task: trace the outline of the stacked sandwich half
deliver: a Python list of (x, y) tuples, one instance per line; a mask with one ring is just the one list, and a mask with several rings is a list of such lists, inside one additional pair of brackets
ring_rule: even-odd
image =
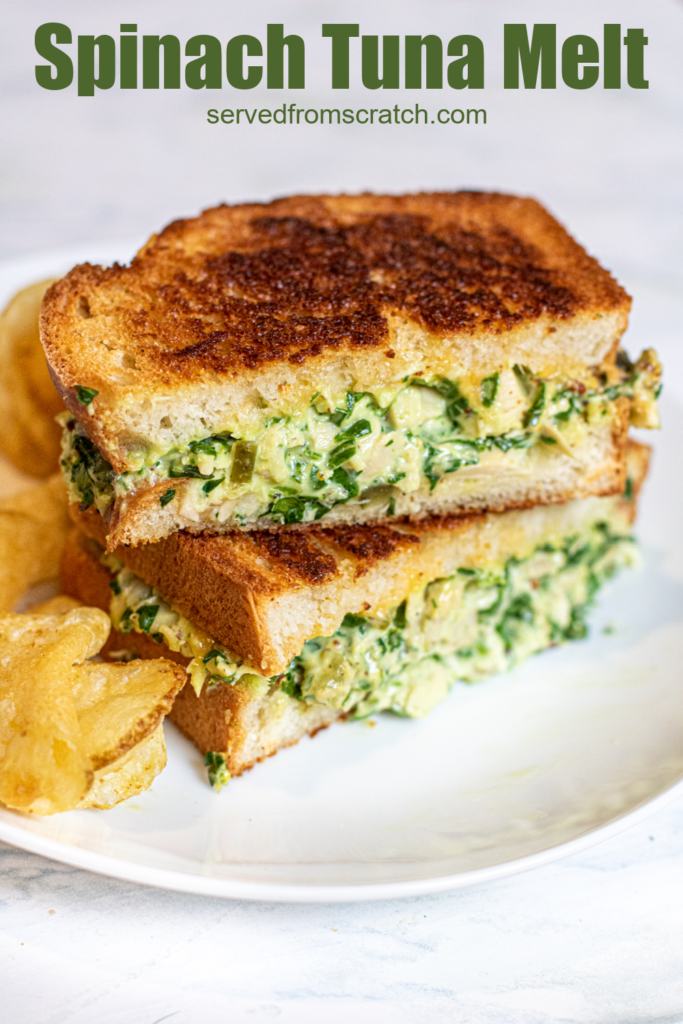
[(215, 783), (340, 717), (367, 716), (384, 709), (415, 717), (429, 712), (455, 682), (483, 679), (548, 646), (585, 635), (585, 614), (603, 580), (634, 558), (631, 531), (637, 493), (647, 468), (647, 449), (627, 440), (628, 425), (656, 427), (660, 367), (652, 350), (633, 363), (619, 347), (631, 300), (612, 278), (535, 201), (481, 192), (406, 196), (298, 197), (261, 205), (223, 206), (172, 224), (147, 244), (128, 267), (79, 266), (48, 291), (40, 330), (51, 372), (66, 405), (62, 464), (76, 526), (67, 548), (62, 572), (66, 592), (111, 614), (110, 657), (167, 656), (187, 667), (188, 679), (169, 716), (204, 754)]

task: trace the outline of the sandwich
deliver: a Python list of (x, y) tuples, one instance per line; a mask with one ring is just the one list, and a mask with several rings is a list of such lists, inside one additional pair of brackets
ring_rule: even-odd
[(162, 540), (174, 534), (257, 532), (389, 524), (409, 517), (416, 536), (420, 519), (525, 508), (624, 492), (628, 425), (656, 427), (660, 366), (651, 349), (632, 362), (619, 347), (631, 304), (628, 295), (537, 202), (498, 194), (462, 192), (439, 194), (294, 197), (265, 204), (222, 206), (171, 224), (144, 246), (128, 266), (78, 266), (48, 290), (41, 313), (41, 335), (53, 381), (64, 403), (62, 466), (72, 506), (101, 517), (100, 543), (108, 551)]
[(586, 635), (586, 616), (600, 587), (613, 573), (637, 559), (632, 530), (638, 492), (647, 471), (649, 450), (643, 445), (627, 442), (628, 473), (624, 493), (500, 512), (480, 511), (387, 524), (310, 526), (304, 531), (253, 531), (230, 535), (176, 532), (152, 544), (106, 549), (106, 523), (95, 508), (71, 509), (76, 526), (67, 541), (62, 564), (62, 589), (72, 597), (110, 613), (113, 628), (105, 650), (113, 659), (165, 657), (186, 667), (187, 680), (168, 716), (206, 757), (210, 780), (218, 787), (262, 759), (341, 718), (363, 718), (385, 709), (409, 717), (421, 717), (443, 699), (454, 682), (471, 683), (514, 666), (535, 652)]

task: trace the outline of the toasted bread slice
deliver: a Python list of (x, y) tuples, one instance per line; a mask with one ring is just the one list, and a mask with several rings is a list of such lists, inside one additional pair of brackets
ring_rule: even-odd
[[(286, 411), (318, 392), (378, 391), (408, 376), (481, 377), (504, 365), (525, 364), (535, 372), (572, 374), (604, 362), (625, 329), (631, 299), (535, 200), (495, 194), (463, 192), (392, 197), (375, 195), (294, 197), (262, 205), (222, 206), (168, 226), (139, 252), (129, 267), (79, 265), (47, 292), (41, 316), (41, 336), (57, 390), (117, 473), (138, 469), (140, 447), (178, 448), (199, 435), (221, 432), (267, 403)], [(78, 397), (76, 386), (92, 388), (98, 395), (86, 406)]]
[[(436, 578), (448, 576), (461, 567), (477, 567), (516, 556), (523, 559), (542, 540), (567, 536), (573, 528), (603, 509), (605, 517), (616, 516), (633, 520), (635, 503), (626, 499), (594, 497), (564, 504), (513, 511), (440, 518), (375, 527), (368, 526), (272, 533), (255, 532), (225, 536), (174, 534), (154, 544), (116, 548), (115, 555), (148, 584), (155, 587), (172, 606), (267, 677), (283, 671), (308, 638), (334, 633), (346, 614), (391, 607)], [(629, 441), (630, 491), (635, 495), (647, 471), (649, 448)], [(71, 516), (81, 532), (103, 546), (104, 532), (101, 517), (92, 510), (81, 512), (71, 505)]]
[[(85, 436), (67, 461), (70, 484), (80, 479), (79, 503), (96, 503), (104, 517), (110, 545), (150, 542), (178, 529), (224, 531), (286, 527), (318, 521), (351, 523), (479, 509), (500, 509), (618, 491), (624, 483), (620, 444), (632, 397), (616, 397), (622, 377), (614, 361), (631, 299), (538, 203), (528, 198), (465, 192), (444, 194), (294, 197), (263, 205), (222, 206), (168, 227), (141, 250), (129, 267), (79, 266), (49, 290), (42, 308), (41, 335), (55, 385)], [(566, 437), (569, 410), (583, 429)], [(606, 405), (588, 409), (586, 397), (599, 393)], [(97, 453), (82, 453), (90, 441)]]

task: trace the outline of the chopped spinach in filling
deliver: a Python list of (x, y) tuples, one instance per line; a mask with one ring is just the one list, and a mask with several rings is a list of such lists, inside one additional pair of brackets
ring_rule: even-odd
[[(184, 449), (149, 454), (140, 470), (116, 475), (74, 418), (63, 413), (64, 433), (62, 466), (73, 501), (104, 511), (114, 498), (159, 484), (159, 507), (174, 509), (174, 502), (182, 502), (182, 514), (198, 519), (201, 512), (220, 523), (264, 518), (284, 525), (318, 520), (338, 504), (362, 503), (392, 515), (398, 495), (434, 488), (442, 478), (465, 468), (494, 462), (494, 456), (536, 447), (568, 452), (583, 438), (588, 427), (611, 415), (616, 398), (629, 398), (633, 423), (639, 426), (656, 426), (660, 369), (655, 354), (647, 350), (634, 365), (620, 352), (615, 381), (598, 374), (585, 381), (538, 377), (523, 365), (496, 372), (471, 385), (442, 378), (407, 380), (387, 398), (377, 394), (350, 392), (334, 402), (318, 393), (299, 416), (264, 415), (260, 428), (249, 438), (225, 431), (191, 441)], [(176, 479), (192, 483), (177, 491)]]
[(542, 544), (526, 559), (509, 558), (505, 564), (481, 569), (464, 567), (448, 578), (436, 580), (397, 606), (379, 615), (347, 614), (334, 635), (308, 640), (283, 674), (267, 680), (168, 606), (157, 592), (107, 554), (102, 560), (116, 575), (112, 585), (111, 615), (114, 627), (125, 633), (136, 629), (192, 659), (187, 671), (197, 693), (204, 686), (241, 683), (264, 693), (279, 690), (305, 704), (318, 703), (361, 718), (385, 709), (412, 717), (424, 715), (445, 695), (453, 681), (472, 682), (511, 667), (541, 649), (587, 635), (586, 615), (601, 584), (620, 568), (635, 561), (635, 544), (629, 536), (615, 532), (608, 522), (600, 520), (557, 543)]

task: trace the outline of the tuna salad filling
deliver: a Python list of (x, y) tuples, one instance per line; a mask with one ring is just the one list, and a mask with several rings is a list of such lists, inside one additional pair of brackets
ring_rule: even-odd
[(540, 650), (587, 635), (586, 616), (601, 585), (620, 568), (634, 563), (638, 554), (632, 537), (604, 519), (588, 523), (566, 538), (537, 546), (530, 556), (480, 568), (460, 568), (454, 575), (433, 581), (397, 606), (377, 614), (347, 614), (334, 634), (309, 640), (283, 673), (267, 679), (168, 605), (154, 588), (146, 584), (112, 555), (102, 555), (102, 562), (114, 574), (110, 612), (114, 628), (123, 633), (142, 632), (191, 660), (188, 667), (189, 681), (199, 695), (204, 686), (231, 685), (247, 686), (260, 696), (280, 691), (304, 705), (318, 703), (360, 719), (385, 709), (411, 717), (423, 716), (446, 695), (453, 682), (471, 683), (512, 667)]
[(350, 391), (334, 399), (315, 394), (307, 408), (292, 416), (265, 410), (261, 424), (242, 437), (237, 427), (190, 441), (184, 448), (143, 454), (139, 470), (116, 475), (73, 415), (61, 414), (64, 429), (62, 466), (72, 502), (104, 512), (113, 500), (155, 487), (161, 509), (176, 501), (182, 515), (191, 520), (241, 524), (261, 517), (282, 525), (315, 521), (340, 504), (373, 504), (394, 515), (397, 498), (419, 491), (432, 491), (445, 476), (477, 467), (494, 471), (508, 459), (520, 458), (532, 448), (572, 455), (593, 428), (616, 414), (618, 399), (628, 399), (633, 426), (658, 427), (657, 401), (661, 371), (655, 353), (647, 349), (634, 365), (621, 352), (610, 378), (601, 372), (580, 380), (538, 376), (519, 364), (470, 383), (439, 379), (409, 378), (389, 394)]

